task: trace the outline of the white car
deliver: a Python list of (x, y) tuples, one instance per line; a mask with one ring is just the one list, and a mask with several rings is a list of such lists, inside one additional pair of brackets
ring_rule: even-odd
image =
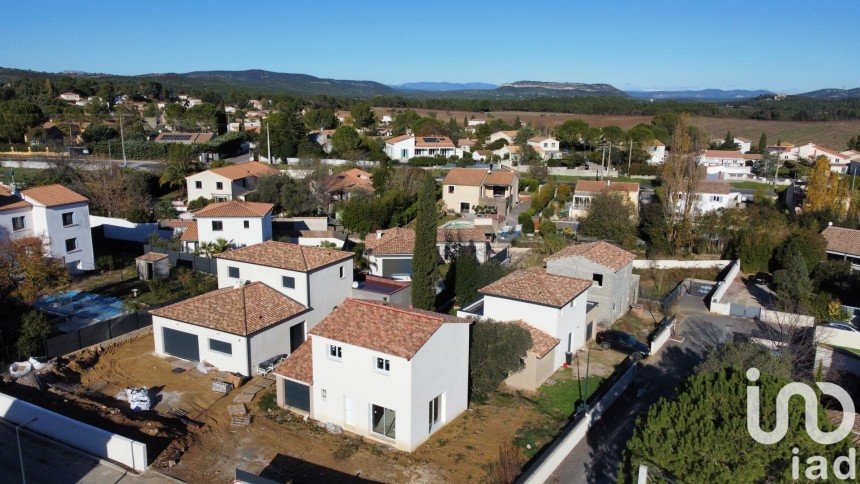
[(851, 332), (860, 333), (860, 330), (853, 326), (847, 323), (837, 322), (828, 323), (823, 325), (823, 326), (827, 327)]

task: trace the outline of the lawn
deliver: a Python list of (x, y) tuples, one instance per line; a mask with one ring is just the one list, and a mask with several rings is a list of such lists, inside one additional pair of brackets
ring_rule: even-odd
[[(561, 183), (575, 183), (580, 180), (596, 180), (596, 176), (578, 177), (580, 176), (551, 175), (550, 178), (556, 182)], [(611, 178), (604, 178), (604, 180), (610, 180), (614, 182), (630, 182), (642, 185), (649, 186), (652, 184), (652, 180), (633, 178), (622, 176)]]
[[(751, 189), (755, 190), (760, 189), (770, 190), (773, 186), (769, 183), (763, 183), (752, 181), (737, 181), (733, 182), (729, 182), (732, 188), (741, 189)], [(784, 191), (788, 187), (783, 185), (779, 185), (775, 187), (777, 193)]]
[(28, 168), (4, 168), (0, 168), (0, 182), (7, 185), (12, 182), (12, 171), (14, 174), (14, 179), (19, 186), (26, 187), (41, 183), (42, 175), (45, 170)]
[(637, 269), (633, 271), (640, 276), (640, 296), (647, 299), (661, 300), (681, 282), (687, 278), (701, 279), (714, 281), (721, 270), (714, 268), (712, 269)]

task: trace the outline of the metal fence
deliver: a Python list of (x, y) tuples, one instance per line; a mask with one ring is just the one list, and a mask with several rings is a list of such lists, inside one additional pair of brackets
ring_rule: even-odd
[(673, 306), (681, 296), (687, 292), (690, 286), (690, 280), (686, 279), (680, 283), (661, 301), (661, 310), (664, 315), (669, 314)]
[(144, 253), (151, 252), (155, 252), (167, 254), (170, 264), (174, 266), (187, 267), (196, 271), (208, 273), (213, 275), (217, 275), (217, 264), (214, 258), (203, 257), (188, 253), (145, 244), (144, 247)]
[(65, 355), (93, 345), (101, 343), (131, 332), (152, 325), (152, 317), (149, 312), (152, 308), (147, 308), (79, 328), (75, 331), (51, 337), (46, 340), (46, 356), (53, 357)]

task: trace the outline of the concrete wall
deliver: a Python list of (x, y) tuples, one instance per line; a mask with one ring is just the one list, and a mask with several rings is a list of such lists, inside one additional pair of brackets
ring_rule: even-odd
[(829, 369), (851, 374), (856, 376), (860, 376), (860, 356), (852, 353), (847, 350), (843, 350), (825, 345), (816, 345), (815, 368), (823, 367), (825, 369)]
[(816, 343), (823, 343), (828, 345), (854, 349), (860, 349), (860, 333), (850, 331), (846, 331), (830, 327), (820, 325), (815, 327), (815, 335), (814, 339)]
[(711, 303), (721, 303), (725, 294), (740, 272), (741, 262), (738, 258), (732, 263), (733, 265), (728, 272), (723, 280), (718, 281), (717, 286), (712, 295), (711, 299)]
[(599, 303), (597, 307), (592, 310), (592, 317), (599, 322), (612, 323), (627, 312), (630, 304), (631, 286), (633, 282), (632, 273), (632, 265), (628, 265), (616, 272), (604, 266), (582, 257), (567, 257), (569, 258), (547, 260), (547, 271), (551, 273), (588, 280), (592, 280), (595, 273), (603, 276), (602, 285), (598, 286), (596, 282), (588, 289), (588, 300)]
[(760, 313), (759, 320), (764, 322), (782, 325), (804, 327), (812, 327), (815, 323), (815, 318), (812, 316), (774, 311), (762, 308)]
[(529, 351), (525, 359), (525, 367), (520, 371), (509, 375), (504, 381), (505, 385), (515, 388), (530, 391), (536, 391), (555, 371), (554, 361), (552, 351), (543, 358), (538, 358), (535, 353)]
[(665, 344), (667, 342), (674, 331), (676, 324), (674, 317), (673, 317), (670, 323), (657, 333), (655, 334), (650, 343), (650, 347), (649, 349), (652, 356), (658, 352)]
[(150, 234), (157, 232), (163, 237), (169, 238), (173, 232), (169, 230), (160, 231), (158, 223), (137, 223), (131, 222), (125, 219), (90, 215), (90, 227), (103, 227), (104, 235), (106, 238), (129, 241), (140, 242), (146, 242)]
[(665, 269), (688, 268), (716, 268), (723, 269), (733, 261), (729, 260), (633, 260), (633, 269)]
[[(199, 359), (211, 364), (220, 370), (239, 373), (250, 377), (251, 371), (247, 360), (249, 360), (247, 338), (240, 336), (173, 320), (153, 315), (153, 329), (155, 352), (160, 355), (165, 355), (162, 327), (198, 335)], [(210, 350), (209, 345), (209, 338), (231, 344), (231, 355)]]
[[(0, 394), (0, 417), (16, 424), (26, 424), (26, 428), (97, 457), (113, 461), (140, 472), (144, 471), (148, 468), (147, 451), (145, 444), (124, 437), (72, 419), (4, 394)], [(44, 457), (50, 460), (50, 455)]]

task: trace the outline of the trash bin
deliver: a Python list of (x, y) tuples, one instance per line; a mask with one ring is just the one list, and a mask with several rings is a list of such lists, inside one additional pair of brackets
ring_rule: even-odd
[(567, 365), (571, 365), (572, 363), (573, 353), (571, 352), (566, 352), (565, 355), (565, 360)]

